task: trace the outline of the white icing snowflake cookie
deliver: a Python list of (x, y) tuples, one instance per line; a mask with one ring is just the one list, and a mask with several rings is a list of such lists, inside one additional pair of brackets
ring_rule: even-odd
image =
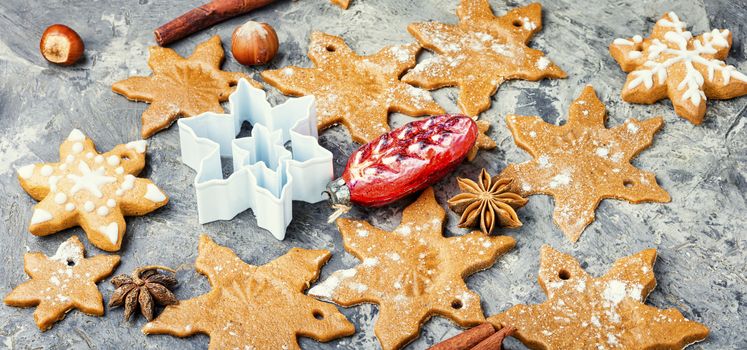
[(686, 28), (686, 23), (681, 21), (675, 13), (669, 12), (656, 23), (649, 38), (643, 38), (638, 35), (628, 39), (616, 38), (609, 48), (611, 56), (620, 64), (623, 71), (630, 73), (622, 91), (622, 98), (626, 101), (636, 103), (651, 104), (664, 98), (671, 100), (677, 114), (697, 125), (701, 123), (705, 114), (707, 98), (716, 99), (729, 99), (747, 94), (747, 76), (737, 71), (735, 67), (724, 63), (732, 43), (732, 35), (728, 29), (716, 29), (694, 37)]
[(101, 249), (108, 251), (116, 251), (120, 249), (125, 227), (124, 216), (137, 216), (146, 214), (168, 203), (168, 197), (156, 186), (150, 180), (136, 177), (145, 166), (146, 142), (141, 140), (117, 146), (110, 152), (99, 154), (91, 141), (81, 131), (74, 129), (60, 147), (60, 162), (31, 164), (17, 168), (19, 181), (24, 190), (40, 202), (35, 206), (30, 222), (29, 231), (36, 236), (44, 236), (78, 225), (82, 227), (92, 244)]

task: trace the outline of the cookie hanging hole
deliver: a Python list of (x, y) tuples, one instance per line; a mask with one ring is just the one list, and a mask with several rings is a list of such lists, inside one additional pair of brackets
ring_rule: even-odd
[(329, 52), (335, 52), (336, 50), (336, 48), (332, 45), (327, 45), (325, 48), (326, 51)]
[(128, 161), (130, 160), (129, 156), (125, 155), (123, 155), (122, 157), (121, 155), (121, 160), (124, 161)]
[(460, 309), (464, 306), (463, 305), (461, 301), (461, 300), (456, 299), (451, 302), (451, 307), (454, 309)]
[(566, 280), (570, 279), (571, 275), (570, 272), (564, 269), (561, 269), (558, 273), (558, 277), (562, 280)]
[(76, 265), (75, 261), (71, 259), (67, 259), (66, 263), (68, 264), (66, 265), (71, 267)]
[(322, 312), (315, 310), (314, 309), (313, 314), (314, 318), (318, 320), (323, 320), (324, 318), (324, 314)]
[(632, 180), (626, 179), (623, 181), (623, 185), (627, 188), (630, 188), (634, 186), (634, 182)]
[(513, 26), (518, 28), (523, 26), (523, 21), (519, 19), (514, 19), (512, 23)]

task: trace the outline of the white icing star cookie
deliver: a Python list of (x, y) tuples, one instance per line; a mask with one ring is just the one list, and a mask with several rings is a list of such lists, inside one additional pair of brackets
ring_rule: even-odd
[(106, 251), (119, 251), (125, 229), (124, 216), (143, 215), (165, 205), (168, 201), (168, 197), (149, 180), (135, 177), (145, 166), (146, 142), (141, 140), (118, 146), (109, 152), (101, 154), (97, 152), (92, 141), (85, 136), (80, 130), (74, 129), (60, 147), (60, 163), (42, 163), (23, 166), (17, 169), (19, 181), (26, 192), (40, 202), (34, 208), (29, 227), (30, 232), (38, 236), (48, 235), (78, 225), (82, 227), (92, 244)]
[(702, 122), (706, 111), (706, 99), (729, 99), (747, 94), (747, 75), (740, 73), (734, 66), (725, 64), (732, 41), (732, 33), (726, 29), (716, 29), (694, 37), (686, 28), (686, 23), (681, 21), (675, 13), (669, 12), (656, 23), (649, 38), (643, 38), (639, 35), (626, 39), (619, 38), (614, 40), (609, 49), (612, 56), (620, 65), (623, 71), (629, 73), (621, 94), (625, 101), (636, 103), (651, 104), (667, 97), (671, 100), (677, 114), (697, 125)]

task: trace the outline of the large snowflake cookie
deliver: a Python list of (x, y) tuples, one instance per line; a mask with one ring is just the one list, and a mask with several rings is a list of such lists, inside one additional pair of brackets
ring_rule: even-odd
[(4, 299), (5, 304), (16, 307), (36, 307), (34, 318), (36, 325), (43, 331), (49, 329), (56, 322), (64, 318), (67, 312), (77, 309), (89, 315), (102, 316), (104, 312), (103, 298), (97, 287), (96, 283), (112, 273), (120, 261), (120, 257), (116, 255), (101, 255), (85, 258), (85, 248), (76, 235), (72, 236), (58, 247), (55, 255), (49, 257), (40, 252), (34, 252), (26, 253), (24, 257), (24, 269), (31, 279), (15, 287)]
[[(239, 213), (251, 208), (256, 216), (258, 225), (268, 230), (278, 239), (284, 239), (286, 229), (292, 218), (292, 200), (298, 200), (312, 203), (324, 200), (322, 193), (333, 176), (332, 153), (318, 145), (314, 96), (289, 99), (281, 105), (271, 107), (263, 90), (254, 87), (248, 80), (240, 79), (237, 89), (229, 98), (230, 114), (207, 113), (191, 118), (179, 120), (182, 161), (197, 171), (194, 182), (200, 223), (231, 219)], [(233, 157), (233, 174), (224, 180), (220, 157)], [(250, 137), (236, 138), (244, 121), (253, 126)]]
[(245, 73), (221, 71), (220, 66), (225, 56), (220, 37), (216, 35), (210, 39), (197, 45), (191, 56), (184, 58), (171, 49), (157, 46), (150, 47), (150, 55), (148, 63), (153, 72), (152, 76), (135, 76), (116, 82), (112, 86), (113, 91), (123, 95), (131, 100), (149, 102), (150, 106), (142, 113), (142, 137), (147, 138), (160, 131), (167, 128), (180, 117), (191, 117), (204, 112), (224, 112), (220, 102), (225, 102), (240, 78), (249, 79), (255, 87), (262, 87), (259, 83), (250, 79)]
[(489, 317), (488, 321), (497, 326), (510, 325), (517, 329), (515, 336), (531, 349), (555, 350), (578, 349), (582, 350), (621, 349), (641, 350), (648, 349), (681, 349), (692, 343), (705, 339), (710, 331), (705, 325), (685, 319), (677, 309), (664, 310), (645, 304), (646, 297), (656, 286), (653, 266), (657, 256), (656, 249), (649, 249), (617, 260), (606, 274), (598, 278), (591, 277), (572, 256), (559, 252), (548, 246), (543, 246), (540, 255), (539, 283), (548, 298), (544, 303), (532, 305), (517, 305), (500, 314)]
[(728, 29), (714, 29), (698, 36), (693, 36), (686, 28), (686, 23), (681, 21), (675, 13), (669, 12), (656, 22), (649, 38), (643, 38), (638, 35), (628, 39), (619, 38), (614, 40), (609, 49), (612, 56), (620, 65), (622, 70), (629, 73), (621, 94), (625, 101), (636, 103), (651, 104), (664, 98), (669, 98), (674, 106), (676, 113), (696, 125), (702, 123), (706, 110), (706, 99), (729, 99), (747, 94), (747, 76), (737, 71), (735, 67), (724, 62), (732, 45), (732, 34)]
[(410, 24), (407, 29), (424, 47), (435, 52), (436, 56), (420, 63), (403, 77), (402, 81), (428, 89), (435, 89), (448, 86), (457, 86), (460, 90), (458, 105), (465, 114), (475, 116), (490, 107), (491, 97), (505, 80), (520, 79), (535, 81), (545, 78), (563, 78), (567, 75), (540, 52), (527, 46), (532, 36), (542, 28), (541, 4), (536, 3), (508, 11), (505, 15), (498, 17), (494, 15), (487, 0), (462, 0), (456, 12), (460, 22), (456, 25), (437, 22), (423, 22)]
[(671, 200), (667, 192), (658, 185), (654, 174), (639, 169), (630, 164), (632, 158), (652, 144), (654, 134), (663, 126), (663, 119), (659, 117), (643, 121), (628, 119), (624, 124), (609, 129), (605, 127), (606, 113), (605, 106), (597, 97), (592, 87), (587, 86), (579, 98), (571, 104), (567, 123), (561, 126), (546, 123), (539, 117), (508, 115), (506, 120), (516, 144), (530, 154), (534, 159), (518, 164), (509, 164), (498, 177), (514, 179), (511, 184), (513, 191), (525, 197), (534, 194), (544, 194), (553, 196), (555, 201), (554, 220), (569, 239), (575, 242), (595, 217), (595, 210), (601, 200), (607, 198), (623, 199), (633, 203), (648, 202), (667, 202)]
[(360, 264), (350, 269), (336, 271), (323, 282), (310, 289), (309, 294), (347, 307), (363, 303), (374, 303), (379, 305), (379, 314), (375, 326), (375, 333), (383, 349), (388, 350), (401, 348), (418, 336), (422, 324), (432, 316), (437, 315), (451, 319), (462, 327), (473, 326), (484, 321), (479, 295), (467, 287), (463, 279), (478, 271), (491, 267), (499, 256), (505, 253), (515, 245), (514, 239), (506, 236), (492, 236), (476, 231), (460, 237), (444, 237), (442, 233), (445, 212), (436, 201), (432, 188), (427, 188), (417, 200), (403, 211), (401, 224), (392, 232), (377, 228), (365, 221), (338, 219), (337, 224), (343, 238), (345, 249), (361, 260)]
[(428, 92), (403, 83), (399, 79), (406, 70), (414, 67), (420, 46), (416, 43), (385, 47), (372, 56), (359, 56), (340, 37), (317, 32), (312, 34), (308, 52), (309, 57), (316, 67), (306, 68), (291, 66), (275, 70), (268, 70), (261, 73), (264, 80), (285, 94), (297, 96), (304, 95), (314, 95), (317, 100), (318, 125), (320, 130), (341, 123), (348, 129), (353, 140), (360, 143), (366, 143), (390, 130), (388, 123), (388, 112), (398, 112), (413, 116), (436, 114), (442, 114), (443, 110), (432, 98)]
[(144, 334), (167, 334), (179, 337), (186, 337), (197, 334), (205, 334), (210, 337), (209, 350), (226, 349), (272, 349), (299, 350), (298, 336), (308, 337), (323, 342), (353, 334), (356, 328), (334, 306), (317, 300), (303, 293), (318, 276), (319, 271), (332, 255), (329, 251), (292, 248), (285, 254), (261, 266), (250, 265), (241, 260), (231, 249), (219, 245), (203, 234), (199, 239), (198, 255), (195, 265), (196, 270), (207, 277), (211, 287), (211, 292), (166, 307), (156, 319), (143, 327)]
[(29, 227), (31, 233), (38, 236), (44, 236), (78, 225), (82, 227), (92, 244), (101, 249), (108, 251), (116, 251), (120, 249), (126, 226), (124, 216), (138, 216), (147, 214), (167, 204), (168, 198), (151, 180), (136, 177), (145, 166), (146, 141), (140, 140), (117, 146), (111, 151), (99, 154), (96, 150), (92, 141), (79, 130), (74, 129), (60, 147), (60, 161), (56, 163), (42, 163), (26, 165), (17, 169), (18, 178), (23, 189), (39, 202), (34, 208)]

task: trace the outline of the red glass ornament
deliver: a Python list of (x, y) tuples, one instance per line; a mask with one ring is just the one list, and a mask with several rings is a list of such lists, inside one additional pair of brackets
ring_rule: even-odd
[(342, 205), (381, 206), (395, 201), (430, 186), (452, 171), (463, 160), (474, 145), (478, 135), (478, 128), (472, 118), (462, 115), (441, 115), (415, 121), (382, 135), (352, 153), (341, 177), (329, 183), (327, 192), (333, 205)]

